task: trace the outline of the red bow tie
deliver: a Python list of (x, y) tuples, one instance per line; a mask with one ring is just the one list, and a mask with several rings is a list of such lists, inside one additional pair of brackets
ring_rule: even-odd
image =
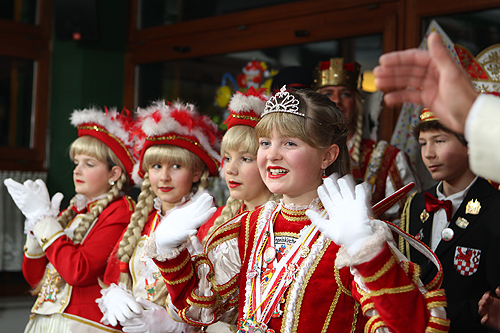
[(452, 202), (449, 200), (439, 200), (429, 193), (425, 191), (424, 195), (425, 199), (425, 209), (429, 212), (435, 212), (439, 210), (440, 208), (444, 208), (446, 212), (448, 222), (451, 221), (452, 215), (452, 207), (453, 209)]

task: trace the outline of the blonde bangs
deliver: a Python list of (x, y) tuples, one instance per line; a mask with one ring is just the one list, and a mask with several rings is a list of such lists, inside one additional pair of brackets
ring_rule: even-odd
[(107, 164), (110, 168), (114, 165), (118, 165), (124, 170), (123, 165), (114, 152), (104, 143), (98, 139), (90, 136), (85, 135), (76, 139), (71, 145), (69, 151), (70, 157), (73, 161), (76, 155), (82, 154), (94, 157), (99, 161)]
[(237, 151), (241, 149), (251, 154), (256, 155), (258, 148), (258, 142), (256, 137), (254, 128), (249, 126), (243, 125), (237, 125), (230, 128), (224, 135), (222, 140), (221, 149), (221, 155), (224, 155), (226, 151), (230, 150)]
[(144, 171), (148, 171), (149, 167), (156, 163), (160, 163), (165, 162), (171, 164), (179, 164), (187, 167), (196, 170), (204, 171), (206, 167), (203, 161), (197, 155), (186, 149), (177, 146), (169, 145), (154, 145), (147, 149), (144, 155), (142, 167)]
[(277, 136), (290, 137), (298, 138), (314, 148), (316, 145), (311, 139), (307, 132), (306, 118), (288, 113), (280, 112), (275, 112), (267, 115), (260, 120), (255, 129), (256, 136), (257, 138), (264, 137), (271, 137), (273, 130)]

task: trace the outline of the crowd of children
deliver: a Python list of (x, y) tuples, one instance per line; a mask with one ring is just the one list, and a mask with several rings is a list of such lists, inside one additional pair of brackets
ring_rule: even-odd
[[(61, 193), (50, 196), (42, 180), (19, 183), (9, 179), (4, 183), (25, 218), (26, 241), (22, 272), (37, 297), (25, 332), (280, 332), (487, 332), (485, 315), (494, 318), (493, 310), (500, 306), (486, 295), (478, 306), (481, 296), (500, 285), (500, 266), (495, 262), (500, 249), (500, 224), (495, 220), (500, 194), (488, 181), (475, 175), (469, 168), (467, 143), (463, 136), (445, 127), (430, 109), (425, 108), (413, 133), (420, 144), (422, 159), (437, 185), (422, 192), (394, 198), (381, 216), (373, 216), (371, 206), (409, 182), (418, 182), (404, 154), (386, 143), (361, 139), (362, 115), (358, 90), (359, 68), (335, 58), (318, 66), (313, 89), (294, 89), (283, 86), (272, 94), (253, 88), (234, 94), (229, 103), (224, 136), (215, 123), (190, 103), (158, 101), (135, 112), (91, 109), (73, 111), (70, 123), (78, 128), (78, 138), (70, 145), (70, 157), (75, 163), (73, 178), (76, 195), (60, 213)], [(210, 178), (219, 175), (224, 178), (230, 195), (225, 205), (217, 208), (208, 188)], [(137, 202), (125, 194), (133, 184), (141, 187)], [(399, 223), (401, 229), (384, 219)]]

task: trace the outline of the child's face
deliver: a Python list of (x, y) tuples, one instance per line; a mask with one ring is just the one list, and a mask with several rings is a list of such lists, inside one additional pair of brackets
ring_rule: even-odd
[(459, 179), (465, 172), (469, 170), (468, 157), (468, 148), (460, 143), (454, 134), (439, 130), (434, 131), (423, 131), (419, 133), (419, 143), (421, 147), (421, 154), (423, 162), (434, 180), (451, 182)]
[(230, 192), (231, 197), (238, 200), (243, 200), (247, 205), (255, 207), (264, 203), (268, 200), (270, 193), (263, 181), (259, 172), (256, 156), (240, 148), (237, 150), (226, 150), (224, 154), (224, 164), (225, 180)]
[(201, 173), (200, 171), (194, 171), (191, 167), (187, 167), (180, 164), (176, 164), (165, 162), (158, 162), (151, 165), (148, 169), (150, 183), (154, 193), (162, 202), (162, 211), (164, 213), (173, 208), (176, 204), (181, 202), (182, 198), (191, 192), (192, 184), (200, 179)]
[(258, 163), (260, 173), (264, 182), (272, 193), (283, 194), (286, 203), (292, 203), (304, 205), (308, 205), (313, 198), (317, 197), (317, 188), (322, 182), (322, 168), (324, 154), (321, 150), (311, 147), (303, 141), (297, 138), (285, 137), (279, 137), (273, 132), (271, 138), (263, 137), (259, 138)]
[(94, 157), (83, 154), (76, 154), (73, 159), (75, 166), (73, 173), (73, 177), (75, 188), (75, 192), (83, 195), (90, 199), (95, 198), (103, 194), (107, 193), (110, 187), (109, 181), (113, 176), (113, 171), (108, 169), (107, 164), (99, 161)]

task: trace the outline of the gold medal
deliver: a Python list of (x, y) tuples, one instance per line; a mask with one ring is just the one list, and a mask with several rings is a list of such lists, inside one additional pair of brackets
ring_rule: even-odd
[(463, 229), (467, 228), (467, 227), (469, 223), (466, 219), (462, 217), (458, 217), (455, 223), (456, 223), (457, 226)]
[(421, 218), (422, 223), (426, 222), (429, 217), (429, 213), (424, 209), (421, 213), (420, 216), (420, 220)]
[(479, 212), (481, 208), (481, 205), (477, 199), (472, 199), (467, 203), (465, 212), (466, 214), (470, 214), (477, 215)]

